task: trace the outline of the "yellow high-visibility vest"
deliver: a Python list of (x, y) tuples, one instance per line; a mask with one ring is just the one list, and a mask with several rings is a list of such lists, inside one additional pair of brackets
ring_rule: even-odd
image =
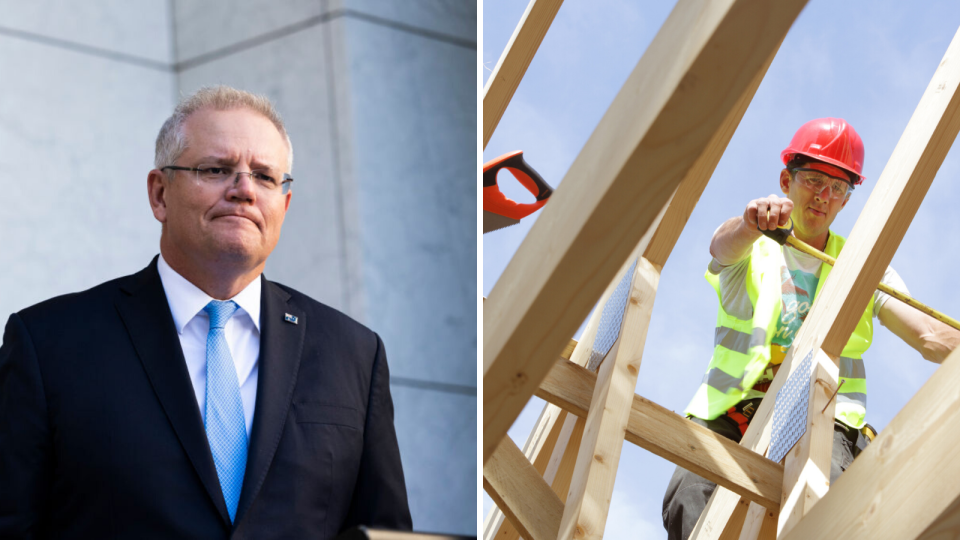
[[(780, 244), (762, 236), (753, 246), (746, 278), (746, 287), (753, 310), (753, 318), (748, 320), (739, 319), (725, 312), (721, 304), (718, 310), (714, 352), (703, 381), (686, 410), (687, 414), (705, 419), (714, 419), (747, 397), (755, 383), (760, 379), (771, 360), (771, 344), (781, 312), (782, 294), (781, 268), (783, 261)], [(870, 300), (841, 354), (839, 376), (844, 382), (837, 395), (836, 418), (849, 426), (859, 429), (864, 426), (866, 410), (866, 378), (863, 357), (872, 340), (874, 298), (872, 294)], [(836, 259), (846, 239), (830, 232), (825, 252)], [(832, 267), (822, 263), (815, 298), (819, 298), (821, 289)], [(720, 297), (719, 276), (707, 271), (705, 276)], [(750, 397), (757, 395), (755, 390)]]

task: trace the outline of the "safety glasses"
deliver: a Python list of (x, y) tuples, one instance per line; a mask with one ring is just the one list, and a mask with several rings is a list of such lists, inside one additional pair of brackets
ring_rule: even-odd
[(827, 174), (819, 170), (808, 168), (795, 168), (789, 169), (794, 178), (798, 180), (807, 187), (818, 194), (822, 194), (825, 187), (829, 187), (828, 193), (830, 198), (838, 200), (844, 198), (850, 194), (853, 189), (847, 180)]

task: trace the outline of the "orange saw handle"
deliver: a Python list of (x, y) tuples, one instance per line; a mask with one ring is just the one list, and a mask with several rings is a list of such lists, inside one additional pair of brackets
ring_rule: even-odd
[[(523, 158), (523, 151), (516, 151), (501, 156), (484, 164), (483, 169), (483, 209), (507, 217), (519, 220), (531, 214), (542, 207), (553, 193), (553, 189)], [(536, 202), (527, 204), (519, 203), (508, 198), (500, 191), (497, 182), (497, 174), (505, 167), (528, 191), (536, 197)]]

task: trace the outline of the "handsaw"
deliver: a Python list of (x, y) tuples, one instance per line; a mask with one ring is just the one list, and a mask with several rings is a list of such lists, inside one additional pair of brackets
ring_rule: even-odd
[[(542, 207), (553, 193), (553, 189), (523, 158), (523, 151), (514, 151), (483, 164), (483, 234), (513, 225)], [(506, 169), (532, 194), (536, 197), (536, 202), (527, 204), (514, 201), (508, 198), (501, 192), (497, 183), (497, 175), (501, 169)]]

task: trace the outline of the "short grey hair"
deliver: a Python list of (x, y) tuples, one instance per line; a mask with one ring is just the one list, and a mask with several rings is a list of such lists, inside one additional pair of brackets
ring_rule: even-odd
[(288, 172), (292, 172), (293, 160), (292, 144), (279, 114), (267, 97), (255, 94), (223, 85), (208, 87), (202, 87), (193, 94), (181, 100), (170, 117), (163, 124), (156, 140), (155, 157), (155, 169), (175, 164), (188, 146), (183, 127), (188, 117), (201, 109), (211, 108), (215, 110), (230, 110), (240, 108), (247, 108), (262, 115), (273, 123), (286, 142), (288, 149)]

